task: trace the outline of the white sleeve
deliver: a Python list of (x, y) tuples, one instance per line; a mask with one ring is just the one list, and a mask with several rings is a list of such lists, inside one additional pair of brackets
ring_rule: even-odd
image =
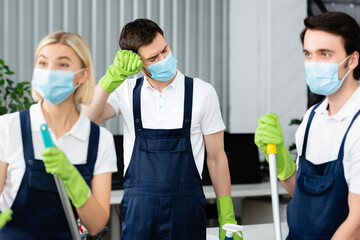
[(209, 84), (209, 89), (206, 95), (204, 102), (203, 112), (201, 120), (201, 128), (204, 135), (207, 135), (219, 132), (225, 129), (225, 125), (223, 121), (221, 113), (220, 106), (217, 94), (214, 88)]
[(19, 148), (20, 147), (22, 146), (21, 129), (20, 124), (19, 112), (16, 112), (8, 114), (1, 116), (0, 117), (0, 160), (5, 163), (9, 163), (10, 160), (8, 159), (7, 158), (9, 151), (14, 151), (14, 147), (20, 144)]
[(118, 87), (115, 91), (111, 93), (107, 101), (107, 103), (108, 103), (112, 106), (116, 113), (116, 116), (120, 115), (120, 87)]
[(121, 113), (121, 106), (129, 101), (133, 102), (132, 101), (132, 93), (133, 89), (135, 86), (137, 78), (133, 76), (127, 78), (124, 82), (111, 93), (107, 101), (107, 103), (108, 103), (112, 106), (116, 113), (116, 116), (119, 116)]
[[(351, 161), (350, 165), (348, 169), (349, 172), (348, 177), (348, 183), (349, 191), (356, 194), (360, 194), (360, 150), (359, 152), (360, 146), (360, 138), (358, 138), (351, 147), (350, 154), (350, 161)], [(359, 128), (356, 128), (352, 130), (358, 133)]]
[(117, 170), (117, 161), (114, 142), (113, 136), (109, 131), (102, 127), (100, 127), (100, 137), (99, 142), (98, 153), (96, 162), (94, 170), (94, 175), (97, 175), (102, 173), (111, 172), (116, 172)]
[(0, 118), (0, 161), (7, 163), (5, 157), (5, 148), (4, 144), (8, 142), (10, 140), (5, 138), (7, 138), (5, 131), (7, 125), (5, 121), (4, 116), (3, 116), (1, 117)]

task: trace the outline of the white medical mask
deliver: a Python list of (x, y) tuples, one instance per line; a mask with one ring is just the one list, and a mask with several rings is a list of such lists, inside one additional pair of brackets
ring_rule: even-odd
[(329, 96), (339, 90), (345, 78), (347, 77), (351, 70), (349, 69), (342, 79), (340, 81), (338, 75), (338, 70), (339, 66), (343, 64), (350, 56), (349, 54), (340, 64), (336, 63), (322, 62), (305, 62), (305, 76), (306, 82), (312, 92), (316, 94)]
[(83, 68), (75, 72), (70, 71), (56, 70), (35, 68), (34, 69), (32, 81), (32, 85), (36, 91), (40, 94), (41, 97), (51, 104), (55, 105), (59, 104), (69, 97), (80, 85), (78, 84), (74, 89), (73, 85), (73, 81), (74, 75), (84, 70)]

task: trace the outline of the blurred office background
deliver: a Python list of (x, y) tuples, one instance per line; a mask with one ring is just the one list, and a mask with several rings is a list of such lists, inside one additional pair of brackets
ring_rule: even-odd
[[(269, 111), (278, 113), (282, 122), (288, 143), (293, 142), (295, 128), (287, 126), (291, 118), (301, 118), (306, 110), (306, 87), (303, 74), (303, 61), (299, 34), (303, 26), (302, 21), (306, 15), (306, 1), (302, 0), (254, 0), (250, 1), (228, 0), (24, 0), (0, 0), (0, 56), (15, 73), (14, 81), (30, 81), (32, 76), (35, 49), (40, 40), (49, 33), (58, 30), (76, 32), (82, 35), (88, 43), (94, 60), (96, 79), (100, 79), (112, 62), (119, 48), (118, 42), (121, 29), (128, 22), (141, 17), (152, 19), (164, 29), (166, 39), (178, 61), (178, 68), (186, 75), (200, 78), (212, 84), (217, 91), (228, 133), (254, 133), (259, 116)], [(121, 119), (117, 118), (103, 124), (114, 134), (122, 134)]]
[[(91, 50), (95, 67), (96, 82), (105, 73), (119, 49), (118, 42), (121, 29), (128, 22), (138, 18), (150, 18), (159, 24), (164, 30), (166, 39), (178, 61), (178, 68), (185, 74), (192, 77), (198, 77), (212, 84), (215, 88), (219, 97), (222, 112), (228, 133), (234, 134), (253, 133), (256, 129), (258, 117), (270, 111), (279, 114), (283, 128), (287, 145), (293, 143), (296, 126), (289, 126), (290, 119), (301, 119), (308, 107), (321, 98), (308, 93), (304, 79), (302, 47), (298, 36), (303, 28), (303, 19), (308, 15), (315, 15), (325, 11), (344, 11), (360, 21), (360, 0), (254, 0), (250, 1), (236, 0), (0, 0), (0, 57), (15, 73), (12, 80), (18, 81), (31, 81), (36, 46), (43, 37), (49, 33), (58, 30), (77, 32), (85, 38)], [(115, 118), (103, 124), (115, 135), (122, 135), (121, 118)]]

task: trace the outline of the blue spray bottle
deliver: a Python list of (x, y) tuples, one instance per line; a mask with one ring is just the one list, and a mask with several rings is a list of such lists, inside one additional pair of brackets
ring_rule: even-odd
[(229, 224), (224, 224), (222, 227), (226, 232), (225, 240), (233, 240), (233, 237), (234, 233), (238, 234), (241, 238), (242, 239), (243, 239), (243, 235), (242, 232), (243, 226), (227, 223)]

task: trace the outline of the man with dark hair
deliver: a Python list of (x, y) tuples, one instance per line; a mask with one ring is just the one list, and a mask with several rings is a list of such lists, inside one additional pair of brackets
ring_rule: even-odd
[[(232, 201), (229, 169), (223, 141), (225, 126), (222, 119), (218, 99), (214, 88), (209, 84), (197, 78), (192, 79), (183, 75), (177, 68), (177, 62), (165, 40), (163, 32), (157, 24), (147, 19), (138, 19), (125, 25), (121, 33), (119, 43), (122, 50), (118, 51), (114, 62), (96, 87), (94, 100), (90, 107), (84, 107), (88, 117), (97, 123), (101, 123), (111, 118), (121, 114), (123, 119), (124, 127), (124, 196), (121, 204), (123, 214), (121, 239), (139, 239), (206, 240), (206, 228), (205, 199), (201, 182), (201, 174), (203, 169), (205, 148), (206, 147), (208, 169), (217, 198), (220, 240), (225, 238), (225, 233), (221, 227), (227, 223), (236, 224)], [(141, 71), (145, 77), (137, 78), (129, 76)], [(233, 239), (241, 239), (236, 235)]]
[(311, 108), (307, 111), (296, 133), (296, 142), (298, 154), (296, 167), (285, 146), (282, 132), (278, 117), (273, 113), (269, 113), (259, 119), (259, 125), (255, 134), (255, 143), (266, 154), (266, 145), (270, 143), (277, 145), (277, 168), (278, 176), (284, 187), (293, 197), (287, 207), (287, 217), (289, 228), (289, 234), (287, 239), (318, 240), (333, 239), (360, 239), (360, 117), (360, 92), (359, 83), (355, 80), (360, 77), (359, 57), (360, 47), (360, 27), (354, 19), (345, 13), (329, 12), (318, 16), (309, 17), (304, 20), (305, 28), (301, 34), (301, 38), (305, 60), (305, 76), (306, 82), (312, 92), (327, 96), (324, 100)]

